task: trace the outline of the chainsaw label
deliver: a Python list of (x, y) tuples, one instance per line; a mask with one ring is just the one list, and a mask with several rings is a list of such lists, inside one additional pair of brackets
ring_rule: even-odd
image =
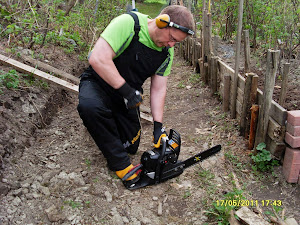
[(197, 157), (197, 155), (194, 159), (194, 161), (198, 162), (199, 161), (201, 160), (201, 156)]
[(175, 142), (173, 140), (169, 140), (168, 144), (174, 149), (178, 147), (179, 145)]

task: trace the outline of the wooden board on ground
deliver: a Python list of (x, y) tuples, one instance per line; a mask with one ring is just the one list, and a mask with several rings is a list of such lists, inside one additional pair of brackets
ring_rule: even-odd
[(250, 225), (271, 225), (270, 223), (266, 221), (262, 218), (260, 217), (252, 211), (247, 207), (242, 207), (235, 213), (245, 224)]
[(30, 64), (34, 65), (35, 68), (39, 68), (44, 70), (47, 72), (52, 73), (61, 77), (65, 78), (74, 82), (76, 83), (74, 84), (79, 84), (80, 79), (77, 77), (73, 76), (73, 75), (66, 72), (58, 69), (47, 64), (37, 60), (25, 55), (21, 55), (21, 56), (25, 61), (30, 63)]
[(4, 65), (10, 66), (17, 70), (17, 71), (28, 74), (31, 74), (46, 81), (59, 85), (70, 91), (75, 92), (73, 93), (78, 93), (78, 86), (70, 83), (66, 81), (39, 70), (27, 65), (10, 58), (3, 55), (0, 55), (0, 63)]

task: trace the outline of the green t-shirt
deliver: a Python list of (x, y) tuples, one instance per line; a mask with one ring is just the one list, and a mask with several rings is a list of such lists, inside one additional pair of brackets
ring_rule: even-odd
[[(117, 57), (128, 47), (134, 35), (134, 21), (131, 15), (127, 14), (123, 14), (113, 19), (103, 32), (102, 31), (101, 37), (106, 40), (115, 52)], [(135, 12), (138, 17), (140, 25), (139, 40), (140, 42), (148, 47), (157, 51), (162, 51), (164, 47), (160, 47), (156, 46), (154, 42), (151, 40), (148, 29), (148, 15), (140, 14), (142, 13)], [(173, 60), (174, 52), (174, 47), (168, 49), (170, 57), (165, 60), (163, 64), (159, 67), (155, 74), (159, 75), (166, 76), (170, 74)], [(167, 68), (164, 64), (168, 63)]]

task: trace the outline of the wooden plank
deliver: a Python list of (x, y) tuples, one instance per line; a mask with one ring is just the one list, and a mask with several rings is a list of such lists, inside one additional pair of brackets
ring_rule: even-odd
[[(77, 94), (79, 90), (78, 86), (56, 77), (44, 72), (17, 61), (8, 57), (4, 56), (0, 54), (0, 63), (7, 66), (10, 66), (14, 68), (18, 71), (23, 73), (30, 74), (40, 79), (42, 79), (53, 84), (58, 85), (65, 89)], [(141, 113), (141, 118), (146, 120), (150, 122), (153, 122), (153, 118), (142, 112)]]
[(79, 78), (72, 75), (66, 72), (53, 67), (47, 64), (40, 61), (34, 59), (28, 56), (22, 55), (21, 57), (26, 61), (32, 64), (34, 68), (40, 68), (44, 70), (46, 70), (46, 72), (49, 72), (57, 75), (70, 80), (76, 83), (77, 84), (79, 84), (80, 80)]
[(284, 157), (284, 153), (286, 148), (286, 144), (284, 142), (280, 142), (273, 140), (268, 136), (267, 135), (266, 142), (267, 148), (273, 156), (274, 156), (278, 159), (280, 160)]
[(145, 120), (149, 122), (153, 122), (153, 117), (149, 115), (145, 114), (147, 113), (141, 112), (140, 113), (140, 117)]
[(12, 67), (16, 69), (17, 71), (28, 74), (31, 74), (38, 78), (42, 79), (51, 83), (56, 84), (63, 87), (65, 89), (73, 92), (74, 93), (78, 93), (78, 86), (61, 79), (53, 76), (49, 74), (34, 68), (22, 63), (10, 58), (3, 55), (0, 55), (0, 60), (3, 65), (11, 66)]
[(234, 71), (231, 67), (221, 60), (219, 58), (218, 62), (220, 69), (220, 73), (223, 74), (228, 74), (232, 77), (230, 78), (232, 79), (234, 75)]
[(282, 142), (284, 141), (285, 133), (285, 126), (282, 126), (275, 121), (275, 120), (270, 117), (269, 116), (269, 120), (267, 133), (269, 137), (273, 140), (278, 142)]
[[(243, 102), (243, 97), (244, 99), (243, 95), (244, 97), (244, 91), (242, 89), (238, 88), (237, 91), (238, 95), (237, 93), (237, 100), (241, 102)], [(232, 92), (231, 93), (232, 95)]]
[(246, 79), (242, 76), (239, 74), (238, 79), (238, 88), (242, 89), (243, 91), (245, 87), (245, 85)]
[(243, 206), (235, 213), (245, 224), (250, 225), (271, 225), (270, 223), (266, 221), (262, 218), (260, 217), (252, 211), (247, 207)]
[(285, 63), (284, 66), (283, 70), (283, 74), (281, 88), (279, 102), (280, 105), (284, 107), (284, 106), (286, 99), (287, 88), (288, 82), (288, 77), (290, 69), (290, 63)]
[(240, 101), (236, 100), (236, 114), (237, 114), (241, 115), (242, 111), (242, 103)]
[[(287, 110), (280, 105), (276, 102), (273, 100), (272, 99), (270, 111), (269, 113), (270, 117), (271, 117), (278, 123), (282, 126), (285, 126), (285, 123), (287, 119)], [(258, 102), (260, 106), (263, 98), (263, 92), (259, 89), (257, 89), (258, 98)]]

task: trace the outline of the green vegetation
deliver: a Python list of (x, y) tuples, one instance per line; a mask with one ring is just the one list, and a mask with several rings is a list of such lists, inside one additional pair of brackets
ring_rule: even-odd
[(166, 5), (166, 1), (160, 0), (161, 1), (147, 0), (142, 3), (136, 3), (136, 8), (137, 8), (139, 12), (149, 15), (151, 18), (155, 18), (160, 12), (164, 7)]
[[(127, 7), (132, 1), (117, 0), (105, 1), (100, 4), (95, 1), (86, 1), (44, 0), (22, 1), (12, 0), (8, 3), (3, 0), (0, 4), (0, 36), (8, 41), (10, 49), (19, 46), (33, 50), (51, 45), (63, 48), (67, 54), (78, 53), (80, 58), (85, 59), (87, 54), (90, 50), (101, 33), (111, 20), (115, 17), (126, 12)], [(298, 34), (300, 19), (299, 15), (300, 13), (299, 1), (291, 0), (287, 0), (283, 2), (279, 0), (270, 1), (260, 0), (249, 0), (244, 3), (243, 29), (249, 29), (250, 32), (251, 44), (255, 49), (259, 48), (263, 49), (280, 47), (283, 51), (285, 55), (290, 55), (299, 42), (300, 38)], [(232, 0), (230, 1), (213, 1), (211, 6), (212, 20), (213, 21), (212, 32), (218, 35), (223, 39), (228, 40), (235, 38), (237, 26), (238, 8), (238, 0)], [(152, 18), (156, 17), (163, 8), (167, 5), (168, 1), (164, 0), (143, 0), (136, 3), (137, 11), (147, 14)], [(202, 1), (195, 1), (192, 10), (195, 16), (198, 30), (201, 29), (202, 19)]]
[[(299, 31), (300, 17), (300, 5), (299, 1), (291, 0), (282, 1), (280, 0), (269, 1), (263, 0), (249, 0), (244, 2), (243, 19), (243, 29), (248, 29), (250, 34), (251, 44), (254, 49), (261, 48), (264, 50), (271, 48), (275, 49), (280, 45), (284, 52), (284, 54), (290, 56), (291, 53), (300, 41)], [(214, 1), (211, 6), (212, 20), (213, 24), (212, 28), (212, 32), (217, 35), (226, 40), (230, 40), (236, 36), (237, 28), (239, 0), (232, 0), (230, 1)], [(201, 29), (202, 11), (202, 1), (198, 1), (198, 5), (195, 6), (195, 12), (198, 24)]]
[(7, 72), (0, 70), (0, 94), (3, 94), (4, 92), (3, 88), (13, 89), (17, 89), (21, 87), (25, 87), (36, 86), (44, 88), (48, 88), (48, 84), (42, 81), (38, 80), (35, 79), (32, 75), (22, 74), (18, 73), (16, 70), (12, 69)]
[(70, 54), (76, 52), (86, 55), (96, 40), (99, 35), (113, 18), (125, 12), (126, 2), (116, 0), (101, 2), (101, 4), (96, 4), (96, 1), (69, 1), (69, 5), (66, 1), (61, 0), (23, 1), (12, 0), (10, 3), (3, 1), (0, 4), (0, 17), (1, 21), (0, 28), (0, 36), (7, 39), (11, 48), (18, 46), (22, 46), (24, 48), (33, 49), (44, 47), (48, 47), (49, 45), (58, 46), (64, 49), (66, 53)]
[(276, 160), (272, 159), (271, 154), (270, 152), (265, 149), (266, 148), (266, 144), (264, 143), (260, 143), (256, 148), (258, 151), (259, 152), (255, 155), (251, 154), (253, 155), (251, 157), (254, 163), (253, 167), (251, 168), (255, 171), (259, 171), (263, 172), (268, 171), (273, 171), (274, 166), (278, 166), (279, 164), (280, 163)]
[(234, 189), (234, 190), (225, 194), (219, 199), (213, 202), (212, 205), (213, 205), (206, 213), (208, 216), (217, 219), (219, 225), (228, 225), (229, 223), (228, 218), (229, 220), (231, 210), (236, 210), (240, 207), (242, 200), (247, 199), (243, 196), (243, 192), (242, 190)]

